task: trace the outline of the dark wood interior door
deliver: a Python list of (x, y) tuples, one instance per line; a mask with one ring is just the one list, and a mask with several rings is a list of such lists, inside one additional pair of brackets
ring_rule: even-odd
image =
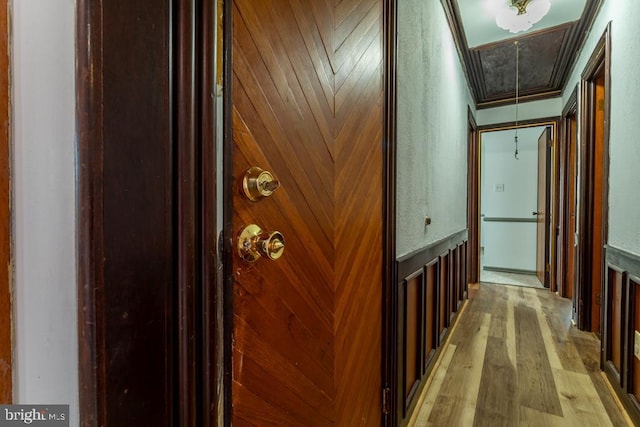
[[(381, 425), (382, 249), (383, 225), (383, 64), (382, 1), (364, 0), (359, 2), (234, 0), (232, 16), (232, 51), (233, 203), (232, 232), (234, 253), (232, 263), (233, 286), (232, 391), (231, 421), (235, 425)], [(264, 256), (252, 263), (239, 256), (235, 238), (251, 223), (268, 233), (278, 230), (284, 238), (284, 255), (274, 261)], [(273, 174), (282, 185), (269, 196), (252, 202), (242, 194), (242, 178), (250, 167), (258, 167)]]
[(548, 153), (551, 141), (551, 128), (547, 126), (544, 130), (538, 140), (538, 199), (536, 216), (537, 214), (537, 237), (536, 274), (541, 283), (545, 286), (548, 286), (548, 276), (547, 272), (548, 256), (548, 238), (549, 212), (548, 191), (549, 157)]
[(565, 230), (565, 243), (566, 253), (565, 257), (564, 286), (564, 297), (572, 299), (575, 307), (574, 291), (575, 287), (575, 271), (576, 237), (577, 187), (577, 119), (575, 114), (571, 114), (566, 120), (567, 130), (567, 153), (566, 157), (567, 161), (566, 178), (566, 199), (564, 202), (566, 207)]
[(604, 202), (605, 198), (605, 140), (605, 68), (603, 64), (598, 70), (593, 78), (594, 103), (592, 105), (594, 134), (592, 135), (591, 186), (590, 233), (591, 245), (591, 331), (600, 333), (601, 327), (602, 293), (604, 278), (604, 246), (606, 242), (604, 230), (606, 226), (604, 212), (607, 207)]

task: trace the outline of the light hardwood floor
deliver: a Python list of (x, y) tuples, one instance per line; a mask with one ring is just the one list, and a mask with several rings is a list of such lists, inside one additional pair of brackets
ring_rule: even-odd
[(577, 330), (570, 323), (571, 302), (546, 290), (483, 283), (472, 287), (469, 299), (431, 377), (431, 382), (422, 397), (423, 401), (413, 421), (417, 426), (622, 426), (630, 425), (609, 391), (599, 369), (599, 342), (595, 335)]

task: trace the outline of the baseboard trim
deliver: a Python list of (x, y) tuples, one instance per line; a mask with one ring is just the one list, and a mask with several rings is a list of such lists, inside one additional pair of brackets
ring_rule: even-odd
[(483, 270), (488, 271), (500, 272), (509, 273), (521, 274), (532, 275), (537, 275), (536, 271), (532, 270), (519, 269), (503, 267), (483, 266)]

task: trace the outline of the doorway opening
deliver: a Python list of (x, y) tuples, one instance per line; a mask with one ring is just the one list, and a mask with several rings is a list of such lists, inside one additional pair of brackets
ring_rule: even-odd
[[(551, 287), (553, 283), (550, 272), (552, 255), (551, 235), (552, 227), (551, 214), (552, 210), (551, 163), (553, 151), (552, 144), (556, 130), (556, 120), (545, 119), (540, 121), (533, 121), (517, 127), (512, 124), (484, 127), (479, 132), (479, 200), (476, 215), (480, 222), (479, 231), (480, 250), (478, 255), (480, 270), (480, 281), (484, 282), (534, 287)], [(518, 133), (518, 148), (515, 144), (516, 128)]]
[(602, 291), (604, 287), (604, 247), (607, 241), (608, 195), (607, 183), (608, 173), (609, 105), (610, 83), (610, 31), (608, 27), (593, 53), (582, 75), (581, 90), (581, 125), (580, 162), (579, 247), (578, 308), (577, 324), (580, 328), (601, 334), (602, 326)]
[(559, 196), (560, 204), (559, 219), (560, 227), (558, 235), (558, 265), (557, 274), (558, 292), (560, 296), (572, 300), (572, 318), (576, 318), (577, 313), (576, 286), (576, 268), (578, 243), (577, 238), (577, 223), (578, 167), (577, 134), (578, 127), (577, 90), (576, 86), (563, 111), (561, 122), (561, 140), (559, 146)]

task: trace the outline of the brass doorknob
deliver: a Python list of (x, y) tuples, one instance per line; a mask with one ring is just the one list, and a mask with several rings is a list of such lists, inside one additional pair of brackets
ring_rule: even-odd
[(237, 246), (240, 257), (246, 261), (251, 262), (256, 262), (262, 255), (272, 260), (277, 260), (283, 255), (285, 247), (284, 237), (280, 232), (276, 231), (269, 233), (264, 232), (259, 226), (252, 224), (243, 229), (238, 238)]
[(258, 167), (253, 167), (247, 170), (243, 178), (243, 191), (245, 195), (249, 200), (254, 201), (260, 200), (262, 198), (270, 196), (274, 191), (280, 187), (280, 182), (274, 177), (272, 173), (265, 171)]

